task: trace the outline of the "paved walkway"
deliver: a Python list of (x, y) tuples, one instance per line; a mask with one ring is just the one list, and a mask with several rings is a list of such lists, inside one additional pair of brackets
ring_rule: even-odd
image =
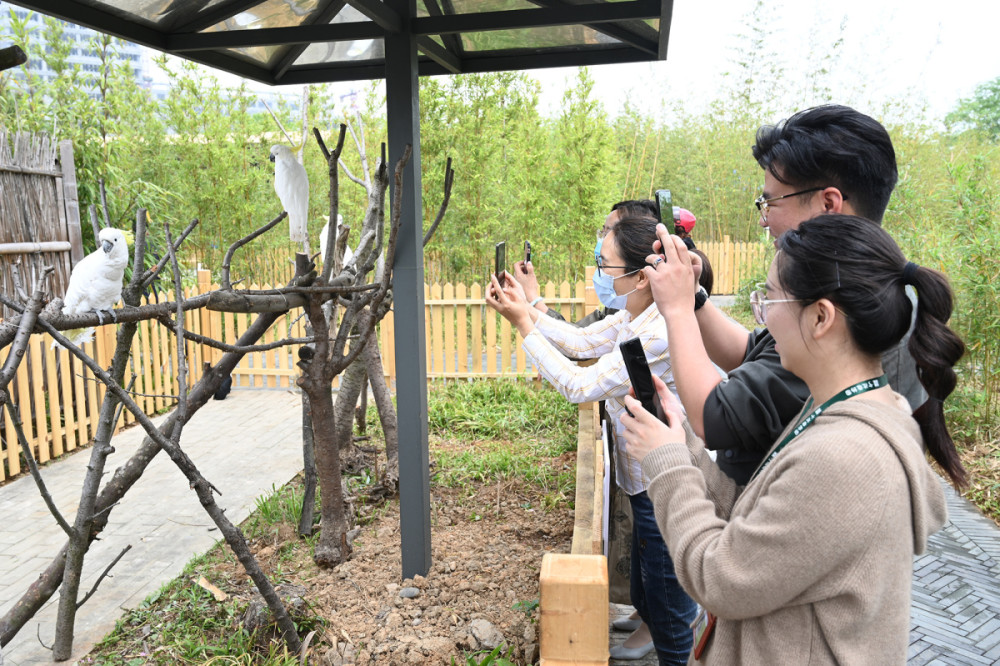
[[(983, 517), (975, 507), (945, 484), (950, 519), (944, 528), (930, 538), (927, 552), (914, 560), (910, 643), (907, 663), (911, 666), (934, 665), (952, 665), (956, 666), (1000, 664), (1000, 530), (995, 523)], [(655, 651), (645, 658), (634, 661), (612, 661), (612, 665), (657, 666)], [(631, 607), (612, 605), (611, 620), (631, 612)], [(620, 644), (628, 634), (611, 630), (613, 644)]]
[[(112, 513), (107, 529), (86, 555), (81, 594), (89, 590), (100, 573), (128, 543), (133, 546), (78, 615), (73, 659), (79, 658), (113, 628), (123, 609), (136, 607), (146, 596), (177, 576), (194, 556), (204, 553), (221, 537), (182, 474), (162, 452)], [(210, 400), (188, 423), (181, 443), (207, 479), (223, 493), (217, 500), (232, 521), (240, 523), (254, 507), (256, 498), (291, 479), (301, 468), (301, 397), (287, 390), (234, 391), (223, 401)], [(9, 608), (65, 542), (65, 536), (48, 512), (31, 477), (25, 476), (0, 489), (0, 613)], [(51, 652), (39, 645), (38, 633), (47, 646), (52, 644), (58, 593), (3, 651), (5, 665), (52, 664)], [(43, 476), (57, 504), (72, 523), (89, 452), (85, 451), (43, 468)], [(105, 468), (111, 473), (138, 447), (144, 433), (137, 425), (119, 434), (112, 442), (116, 450)]]

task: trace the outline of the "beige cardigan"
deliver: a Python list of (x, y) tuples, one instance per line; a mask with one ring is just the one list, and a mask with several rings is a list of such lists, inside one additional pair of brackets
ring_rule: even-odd
[(927, 537), (942, 526), (948, 517), (940, 479), (927, 464), (918, 427), (904, 398), (897, 396), (898, 409), (861, 397), (834, 404), (784, 449), (745, 489), (735, 486), (709, 458), (701, 441), (689, 434), (687, 446), (672, 443), (655, 449), (643, 461), (658, 524), (668, 544), (681, 585), (697, 602), (720, 618), (706, 650), (698, 664), (878, 664), (905, 664), (907, 651), (913, 554), (925, 551)]

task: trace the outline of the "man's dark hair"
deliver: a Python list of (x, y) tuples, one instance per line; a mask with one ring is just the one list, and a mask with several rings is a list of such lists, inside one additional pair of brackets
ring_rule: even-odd
[(634, 216), (623, 213), (621, 218), (609, 233), (613, 233), (618, 252), (627, 271), (637, 270), (647, 265), (646, 259), (652, 252), (653, 243), (657, 240), (656, 231), (657, 220), (650, 215)]
[(758, 163), (782, 183), (798, 187), (837, 187), (858, 215), (880, 224), (898, 176), (895, 155), (888, 132), (878, 121), (849, 107), (838, 105), (822, 105), (802, 111), (775, 125), (765, 125), (758, 130), (752, 152)]
[(620, 211), (620, 217), (651, 217), (660, 222), (659, 208), (655, 202), (651, 200), (625, 200), (612, 205), (611, 212)]

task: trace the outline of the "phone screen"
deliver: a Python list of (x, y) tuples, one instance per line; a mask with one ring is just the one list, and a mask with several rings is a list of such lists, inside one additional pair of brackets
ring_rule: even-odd
[[(531, 245), (529, 241), (524, 241), (524, 261), (525, 265), (531, 262)], [(525, 272), (527, 272), (526, 269), (525, 267)]]
[[(671, 191), (663, 189), (655, 191), (654, 195), (660, 215), (660, 221), (667, 225), (667, 220), (672, 220), (673, 216), (672, 212), (673, 208)], [(672, 232), (673, 227), (669, 224), (668, 227)]]
[(664, 417), (641, 342), (640, 338), (633, 338), (623, 342), (619, 345), (636, 399), (639, 400), (645, 410), (655, 415), (663, 422)]
[(502, 241), (495, 244), (495, 277), (501, 285), (504, 285), (504, 275), (506, 260), (505, 242)]

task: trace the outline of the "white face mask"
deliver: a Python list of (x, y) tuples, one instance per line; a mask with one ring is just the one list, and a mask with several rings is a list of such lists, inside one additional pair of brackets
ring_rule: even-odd
[(614, 280), (636, 273), (642, 269), (637, 269), (633, 271), (616, 277), (608, 275), (606, 272), (598, 271), (594, 273), (592, 282), (595, 290), (601, 303), (607, 308), (619, 310), (625, 309), (627, 303), (627, 299), (630, 294), (637, 290), (636, 288), (624, 294), (618, 295), (614, 288)]

